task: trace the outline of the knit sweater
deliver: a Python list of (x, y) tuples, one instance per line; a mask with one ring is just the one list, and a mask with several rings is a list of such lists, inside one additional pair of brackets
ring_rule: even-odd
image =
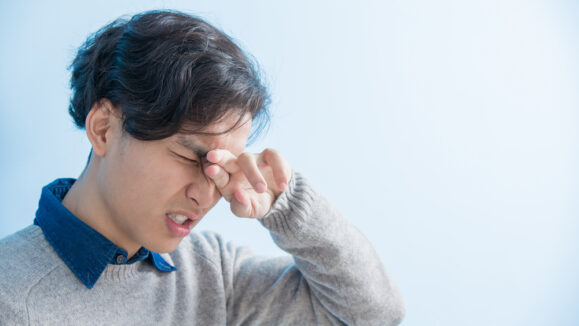
[(268, 258), (253, 255), (248, 249), (227, 243), (215, 232), (192, 232), (175, 251), (162, 255), (167, 262), (179, 268), (176, 272), (163, 273), (146, 261), (122, 265), (108, 265), (92, 290), (88, 289), (65, 264), (46, 240), (40, 227), (32, 225), (0, 241), (0, 325), (293, 325), (397, 325), (405, 312), (400, 296), (371, 245), (362, 235), (296, 172), (287, 190), (276, 201), (268, 214), (258, 221), (269, 230), (275, 243), (290, 255), (284, 257)]

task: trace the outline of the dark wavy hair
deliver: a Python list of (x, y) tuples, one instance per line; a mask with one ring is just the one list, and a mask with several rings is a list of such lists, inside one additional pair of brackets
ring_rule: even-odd
[(80, 48), (70, 67), (72, 71), (71, 83), (72, 95), (69, 108), (70, 114), (79, 128), (84, 128), (87, 115), (94, 104), (105, 97), (121, 110), (124, 131), (141, 140), (154, 140), (166, 138), (178, 132), (204, 134), (203, 128), (232, 112), (240, 115), (234, 129), (249, 112), (254, 122), (250, 141), (270, 122), (267, 108), (269, 101), (267, 90), (262, 83), (257, 65), (225, 34), (198, 17), (175, 11), (149, 11), (135, 15), (129, 19), (120, 18), (105, 26), (89, 37)]

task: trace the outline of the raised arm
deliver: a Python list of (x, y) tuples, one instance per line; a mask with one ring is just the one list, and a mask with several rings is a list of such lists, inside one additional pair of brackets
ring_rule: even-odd
[[(399, 293), (388, 276), (377, 254), (367, 239), (310, 186), (298, 172), (276, 177), (275, 171), (291, 171), (281, 156), (275, 159), (255, 157), (243, 159), (255, 163), (254, 167), (240, 167), (229, 154), (221, 152), (219, 158), (229, 157), (228, 163), (222, 163), (220, 173), (229, 172), (215, 183), (223, 189), (225, 199), (231, 203), (233, 212), (244, 217), (240, 212), (258, 219), (268, 229), (277, 245), (294, 257), (274, 259), (257, 258), (239, 248), (227, 247), (224, 270), (231, 276), (228, 305), (231, 324), (269, 324), (308, 325), (312, 324), (389, 325), (398, 325), (404, 314), (404, 307)], [(266, 171), (260, 175), (252, 177), (253, 183), (240, 176), (252, 171)], [(269, 181), (267, 188), (256, 191), (254, 185), (263, 181)], [(265, 166), (262, 162), (273, 162), (281, 164), (277, 167)], [(240, 184), (236, 187), (231, 183), (235, 178)], [(283, 186), (284, 192), (275, 193)], [(211, 162), (216, 157), (207, 157)], [(270, 195), (272, 200), (267, 206)]]

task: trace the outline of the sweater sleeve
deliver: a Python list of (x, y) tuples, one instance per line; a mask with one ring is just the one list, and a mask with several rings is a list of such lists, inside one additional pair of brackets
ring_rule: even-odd
[(293, 256), (270, 259), (255, 257), (242, 248), (228, 246), (229, 268), (224, 269), (231, 271), (231, 285), (227, 291), (228, 324), (271, 325), (398, 325), (404, 314), (402, 299), (396, 287), (388, 276), (376, 252), (367, 239), (310, 186), (308, 182), (298, 173), (294, 173), (288, 189), (278, 197), (269, 213), (258, 220), (270, 231), (275, 244)]

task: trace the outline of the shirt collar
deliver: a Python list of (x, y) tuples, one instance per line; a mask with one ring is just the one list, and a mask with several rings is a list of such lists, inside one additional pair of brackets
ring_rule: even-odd
[(161, 255), (142, 248), (132, 257), (127, 260), (128, 252), (120, 248), (72, 214), (61, 202), (75, 181), (75, 179), (65, 178), (67, 179), (58, 179), (43, 188), (40, 199), (34, 223), (41, 228), (47, 240), (61, 258), (76, 275), (89, 289), (93, 287), (105, 269), (108, 264), (129, 264), (146, 259), (153, 264), (159, 271), (166, 272), (174, 271), (178, 269), (166, 262)]

